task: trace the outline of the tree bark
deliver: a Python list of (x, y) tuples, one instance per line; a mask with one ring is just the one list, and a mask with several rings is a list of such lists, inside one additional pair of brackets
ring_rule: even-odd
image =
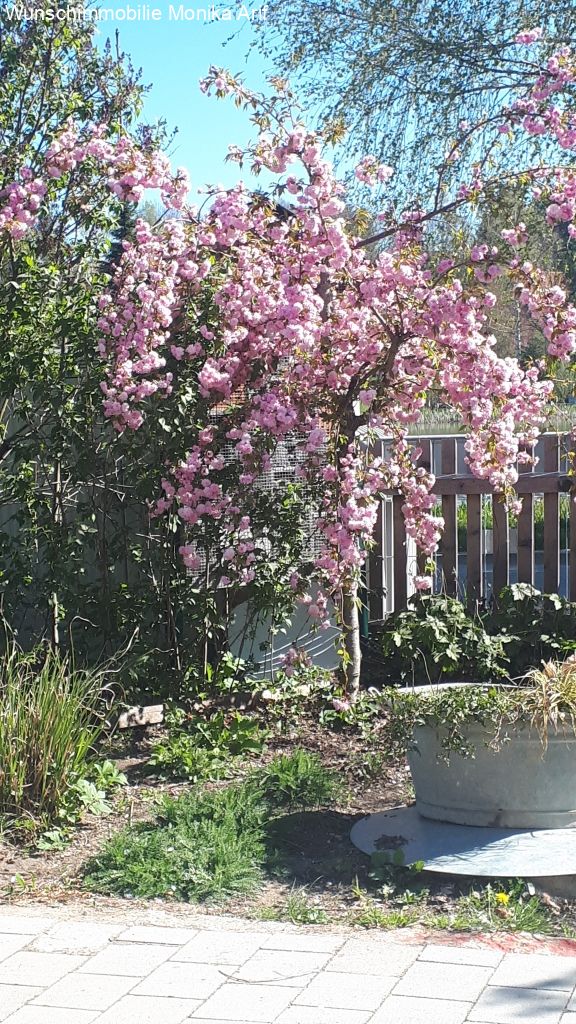
[(347, 694), (352, 703), (356, 700), (359, 691), (361, 662), (360, 629), (358, 593), (358, 581), (354, 579), (346, 582), (342, 594), (342, 621), (344, 640), (344, 649), (346, 653), (344, 668), (344, 674)]

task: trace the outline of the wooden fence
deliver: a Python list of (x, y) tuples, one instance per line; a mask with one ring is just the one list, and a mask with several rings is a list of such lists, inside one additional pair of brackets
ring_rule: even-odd
[[(573, 499), (576, 481), (570, 474), (574, 441), (570, 435), (548, 433), (542, 436), (535, 451), (539, 460), (536, 466), (520, 465), (516, 491), (523, 501), (522, 511), (512, 524), (500, 498), (486, 481), (473, 477), (464, 463), (464, 436), (443, 436), (412, 439), (422, 451), (419, 464), (432, 471), (436, 478), (434, 489), (445, 524), (437, 560), (439, 567), (433, 588), (460, 597), (471, 607), (483, 602), (512, 581), (529, 583), (548, 593), (562, 593), (576, 601), (576, 505)], [(376, 543), (369, 556), (367, 567), (367, 585), (370, 620), (382, 620), (390, 611), (404, 608), (410, 595), (412, 575), (423, 569), (423, 561), (406, 535), (402, 511), (403, 497), (393, 493), (381, 503), (375, 535)], [(537, 500), (543, 516), (543, 533), (538, 551), (535, 544), (534, 516)], [(465, 545), (457, 543), (459, 510), (464, 503), (467, 515), (460, 514), (461, 523), (465, 522)], [(567, 527), (561, 544), (561, 501)], [(486, 529), (486, 520), (492, 524), (491, 530)], [(384, 455), (387, 442), (381, 441)]]

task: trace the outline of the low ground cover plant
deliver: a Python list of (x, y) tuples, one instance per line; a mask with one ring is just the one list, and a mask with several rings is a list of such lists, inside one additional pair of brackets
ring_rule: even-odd
[(222, 789), (186, 792), (177, 798), (163, 797), (155, 820), (124, 829), (109, 840), (101, 853), (89, 861), (84, 871), (84, 883), (88, 889), (99, 893), (151, 898), (166, 897), (195, 902), (220, 898), (254, 889), (263, 875), (268, 860), (267, 827), (270, 820), (287, 808), (316, 806), (332, 799), (336, 790), (335, 780), (322, 766), (318, 758), (297, 750), (293, 755), (277, 758), (267, 767), (250, 774), (245, 781), (233, 783)]
[(225, 778), (234, 768), (234, 762), (236, 758), (260, 754), (264, 747), (267, 732), (259, 720), (236, 711), (217, 710), (210, 715), (203, 715), (193, 711), (188, 712), (181, 708), (171, 709), (166, 718), (167, 733), (153, 745), (149, 763), (154, 772), (167, 777), (193, 781)]
[(265, 800), (271, 808), (277, 810), (284, 809), (288, 810), (305, 809), (326, 805), (335, 802), (343, 792), (342, 784), (336, 775), (325, 768), (318, 756), (301, 749), (297, 749), (290, 754), (277, 756), (262, 768), (256, 771), (252, 777), (259, 786)]
[(215, 792), (185, 793), (177, 799), (163, 798), (156, 821), (127, 828), (110, 839), (102, 853), (90, 861), (86, 868), (84, 882), (87, 888), (100, 893), (150, 898), (167, 897), (188, 901), (199, 901), (249, 891), (255, 887), (261, 875), (265, 852), (264, 837), (265, 806), (257, 789), (243, 785), (234, 785)]

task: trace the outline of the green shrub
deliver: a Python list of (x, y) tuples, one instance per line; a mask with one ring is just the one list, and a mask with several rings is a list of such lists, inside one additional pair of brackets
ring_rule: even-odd
[(411, 597), (408, 610), (393, 614), (387, 619), (380, 641), (384, 657), (383, 670), (384, 681), (394, 684), (402, 683), (427, 684), (455, 678), (476, 681), (488, 681), (506, 674), (507, 651), (500, 636), (488, 634), (480, 617), (471, 618), (459, 600), (442, 595), (419, 595)]
[(325, 768), (318, 756), (298, 748), (292, 754), (277, 756), (252, 776), (259, 786), (266, 802), (273, 809), (306, 809), (325, 805), (334, 801), (341, 793), (342, 788), (339, 780), (334, 773)]
[(509, 676), (516, 677), (522, 675), (530, 668), (539, 666), (542, 662), (564, 657), (576, 650), (576, 604), (556, 594), (542, 594), (529, 584), (519, 583), (503, 589), (493, 607), (484, 620), (487, 630), (496, 637), (504, 638), (509, 662)]
[(24, 823), (31, 830), (47, 826), (74, 797), (79, 781), (89, 774), (89, 764), (103, 727), (101, 696), (97, 678), (91, 673), (75, 669), (69, 660), (52, 651), (24, 653), (12, 642), (0, 661), (0, 818), (5, 826)]
[(156, 822), (143, 824), (124, 830), (110, 839), (101, 854), (91, 859), (85, 867), (84, 882), (89, 890), (106, 894), (150, 898), (169, 897), (192, 902), (221, 898), (253, 889), (261, 876), (265, 856), (264, 839), (264, 824), (266, 809), (256, 788), (243, 784), (219, 791), (186, 794), (177, 799), (165, 798)]

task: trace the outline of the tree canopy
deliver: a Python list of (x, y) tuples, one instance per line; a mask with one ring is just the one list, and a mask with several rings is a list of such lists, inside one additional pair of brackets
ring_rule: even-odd
[[(405, 196), (418, 189), (422, 194), (435, 178), (435, 169), (463, 121), (475, 122), (491, 116), (526, 90), (535, 70), (530, 53), (516, 43), (518, 32), (540, 26), (551, 50), (570, 42), (576, 34), (576, 6), (556, 0), (373, 0), (293, 0), (289, 5), (280, 0), (269, 0), (267, 20), (260, 22), (257, 43), (273, 61), (279, 73), (288, 77), (320, 119), (347, 128), (346, 155), (372, 153), (396, 167), (396, 188)], [(506, 148), (507, 160), (515, 160), (513, 150)]]

